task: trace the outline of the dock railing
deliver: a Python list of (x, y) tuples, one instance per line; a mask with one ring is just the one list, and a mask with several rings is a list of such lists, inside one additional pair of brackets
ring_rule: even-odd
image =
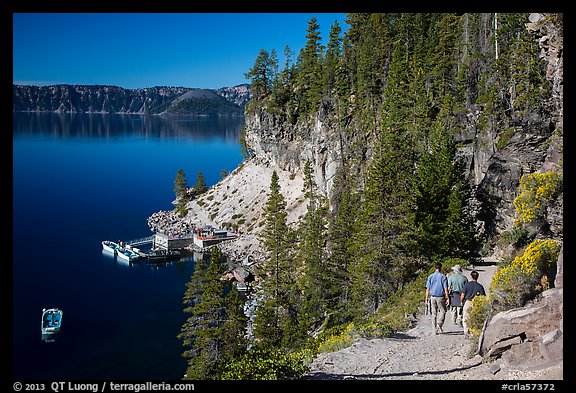
[(124, 242), (126, 245), (135, 246), (136, 246), (154, 242), (155, 235), (151, 235), (151, 236), (146, 237), (132, 240)]

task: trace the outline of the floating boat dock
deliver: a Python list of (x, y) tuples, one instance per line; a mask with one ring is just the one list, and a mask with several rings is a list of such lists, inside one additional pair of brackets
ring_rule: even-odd
[[(121, 242), (124, 247), (138, 254), (139, 258), (151, 261), (163, 261), (177, 259), (186, 254), (186, 250), (201, 252), (205, 252), (214, 246), (224, 241), (237, 239), (237, 235), (224, 230), (212, 230), (193, 234), (193, 236), (175, 236), (157, 232), (153, 235), (147, 237)], [(152, 250), (144, 253), (139, 247), (148, 244), (152, 244)]]

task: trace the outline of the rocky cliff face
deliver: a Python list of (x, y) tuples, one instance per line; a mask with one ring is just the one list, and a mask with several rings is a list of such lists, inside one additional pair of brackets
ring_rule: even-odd
[(250, 148), (251, 153), (264, 162), (293, 174), (300, 173), (304, 163), (309, 159), (312, 163), (315, 180), (321, 190), (330, 196), (337, 168), (341, 164), (340, 143), (334, 128), (321, 114), (315, 117), (313, 124), (299, 124), (295, 125), (284, 122), (260, 108), (257, 113), (247, 113), (245, 117), (246, 131), (246, 143)]
[[(456, 137), (460, 145), (460, 153), (467, 161), (467, 176), (475, 192), (476, 218), (487, 236), (492, 236), (513, 228), (515, 209), (513, 204), (520, 178), (525, 174), (552, 169), (562, 164), (562, 135), (563, 85), (562, 32), (545, 14), (531, 14), (528, 28), (541, 45), (541, 57), (548, 62), (547, 78), (553, 83), (553, 95), (545, 105), (550, 109), (545, 113), (529, 113), (513, 123), (513, 134), (506, 134), (506, 130), (493, 126), (486, 127), (480, 120), (485, 109), (478, 105), (469, 106), (467, 113), (456, 118), (461, 131)], [(336, 172), (341, 160), (341, 141), (336, 127), (321, 110), (312, 123), (295, 125), (282, 121), (262, 108), (246, 115), (246, 141), (253, 155), (270, 164), (292, 173), (300, 172), (305, 161), (311, 159), (316, 183), (330, 197)], [(546, 235), (558, 239), (562, 239), (562, 202), (548, 211), (551, 232)], [(509, 138), (506, 143), (499, 143), (504, 137)]]
[(227, 100), (243, 108), (244, 108), (246, 104), (250, 98), (250, 85), (246, 84), (243, 84), (232, 87), (225, 87), (215, 90), (217, 94), (223, 97)]

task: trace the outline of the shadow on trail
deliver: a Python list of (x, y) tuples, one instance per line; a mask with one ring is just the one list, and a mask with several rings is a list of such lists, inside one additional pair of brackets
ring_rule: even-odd
[(483, 260), (473, 260), (472, 264), (466, 269), (469, 270), (479, 270), (476, 268), (481, 267), (490, 266), (494, 266), (498, 265), (498, 261), (494, 259), (485, 259)]
[(462, 336), (464, 335), (464, 331), (463, 330), (459, 330), (457, 331), (448, 331), (441, 334), (446, 335), (462, 335)]
[(404, 333), (398, 332), (394, 333), (386, 337), (392, 339), (405, 340), (410, 340), (417, 339), (420, 337), (409, 335)]
[(450, 369), (427, 371), (410, 371), (382, 374), (372, 373), (374, 374), (352, 374), (354, 375), (333, 374), (321, 372), (317, 372), (311, 375), (307, 375), (301, 379), (305, 380), (333, 380), (356, 379), (364, 380), (377, 379), (384, 379), (398, 377), (405, 377), (414, 376), (414, 379), (419, 379), (419, 377), (426, 375), (442, 375), (471, 369), (482, 364), (482, 360), (470, 365)]

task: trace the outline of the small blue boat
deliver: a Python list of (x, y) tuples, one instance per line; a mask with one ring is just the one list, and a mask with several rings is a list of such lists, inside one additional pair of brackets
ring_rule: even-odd
[(134, 251), (128, 248), (118, 248), (117, 251), (117, 257), (126, 261), (130, 262), (140, 257), (140, 255)]
[(60, 333), (61, 329), (63, 313), (61, 309), (55, 308), (45, 309), (45, 307), (42, 311), (42, 318), (41, 327), (42, 337), (44, 341), (54, 341), (55, 337)]
[(112, 241), (106, 240), (104, 241), (102, 241), (102, 246), (104, 251), (106, 251), (115, 255), (117, 254), (117, 250), (120, 249), (120, 245)]

